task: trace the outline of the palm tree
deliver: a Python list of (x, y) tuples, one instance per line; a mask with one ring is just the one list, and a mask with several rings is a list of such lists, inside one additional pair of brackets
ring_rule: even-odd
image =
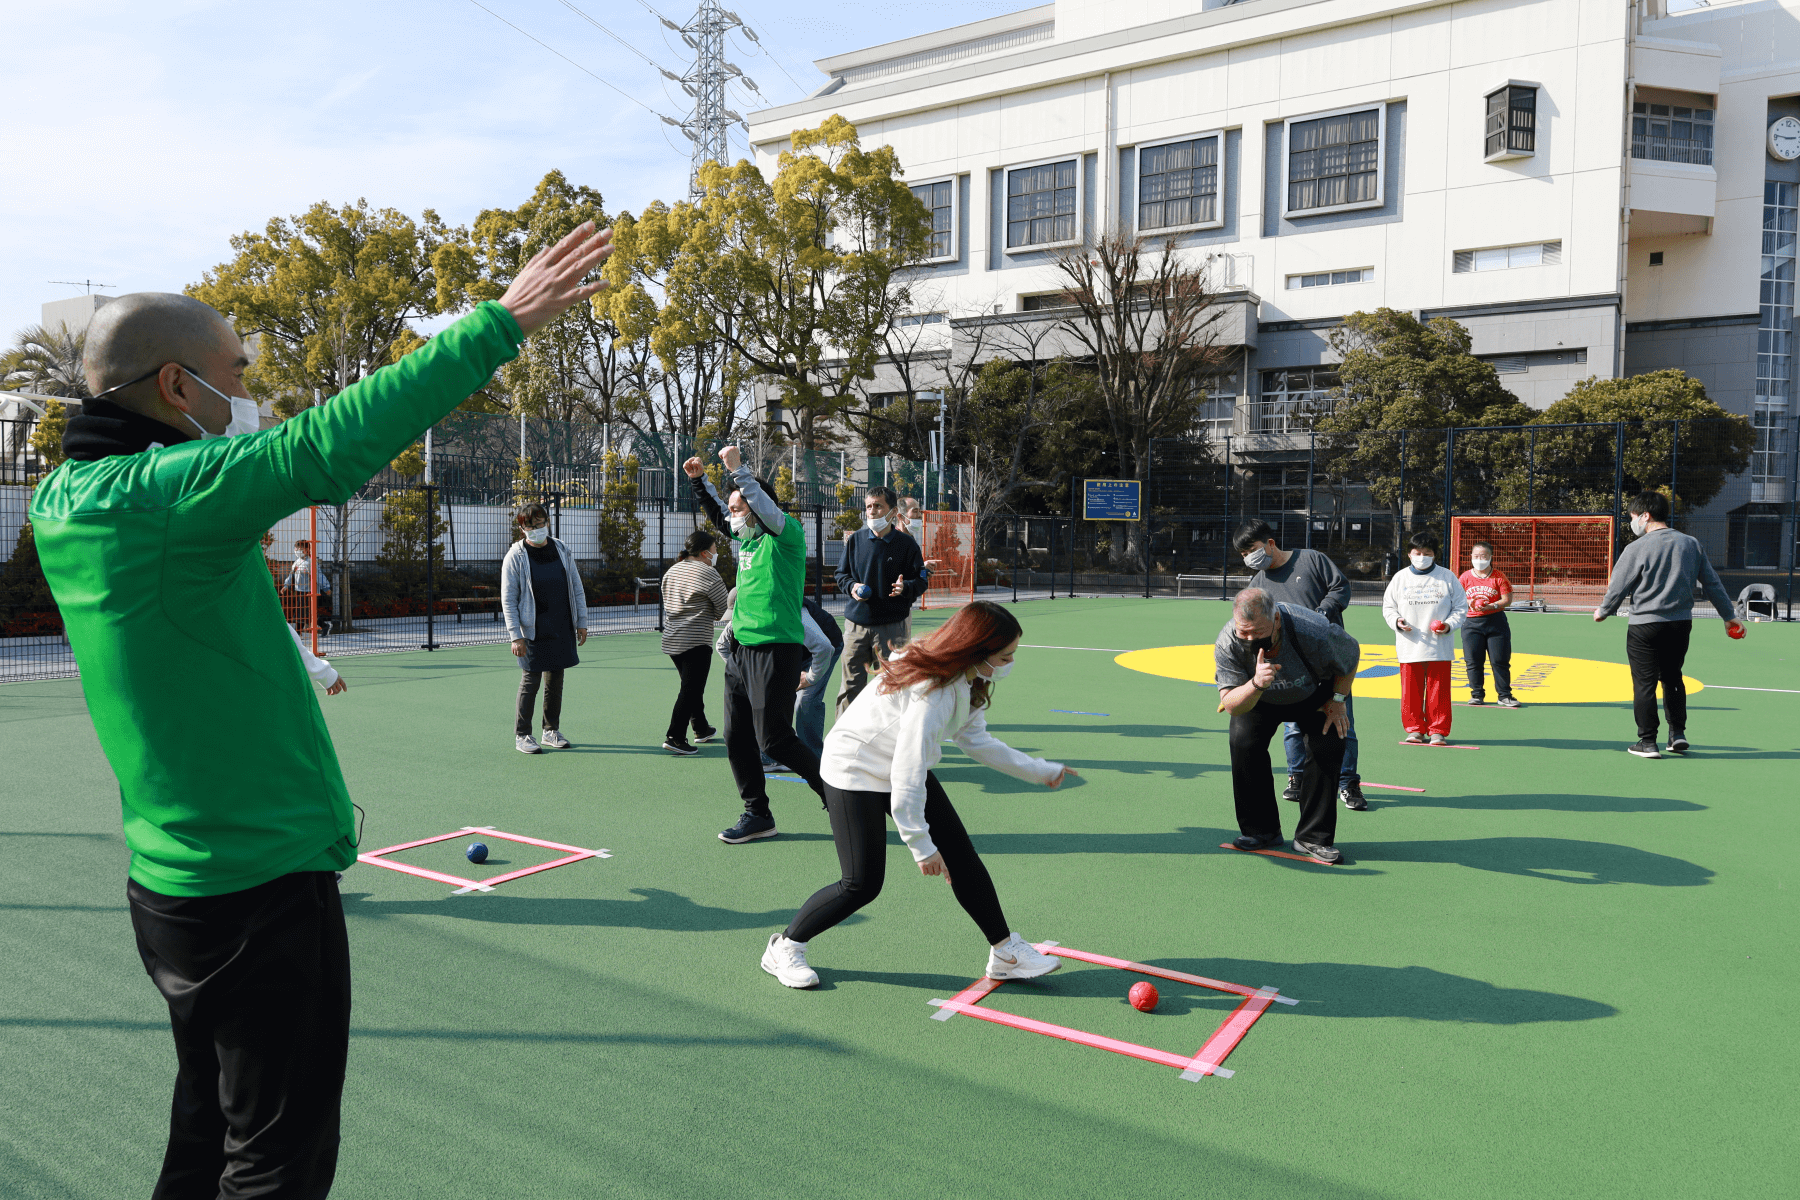
[[(55, 333), (40, 325), (25, 328), (15, 336), (12, 347), (0, 356), (0, 391), (24, 391), (79, 400), (89, 395), (82, 367), (86, 331), (72, 332), (65, 323)], [(65, 405), (52, 405), (31, 431), (30, 444), (47, 468), (62, 462), (62, 436), (68, 415)], [(16, 453), (23, 447), (11, 445), (4, 448), (6, 453)], [(8, 427), (16, 434), (17, 427)]]
[(85, 330), (73, 333), (65, 323), (53, 332), (41, 325), (26, 327), (15, 336), (12, 347), (0, 357), (0, 387), (9, 390), (24, 390), (46, 395), (82, 398), (89, 394), (81, 365), (85, 344)]

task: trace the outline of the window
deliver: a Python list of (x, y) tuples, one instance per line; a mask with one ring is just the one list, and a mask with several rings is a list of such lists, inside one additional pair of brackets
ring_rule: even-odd
[(1792, 375), (1793, 328), (1795, 293), (1797, 190), (1794, 184), (1767, 180), (1764, 195), (1757, 371), (1752, 420), (1756, 438), (1751, 461), (1752, 502), (1779, 502), (1787, 500), (1788, 392)]
[(1380, 165), (1384, 108), (1374, 108), (1289, 122), (1287, 126), (1288, 161), (1287, 214), (1310, 214), (1377, 205), (1383, 201)]
[(946, 320), (946, 314), (941, 312), (902, 314), (896, 318), (894, 325), (903, 328), (942, 323)]
[(1262, 372), (1262, 394), (1253, 425), (1256, 431), (1285, 433), (1304, 430), (1310, 427), (1312, 417), (1330, 411), (1334, 392), (1340, 384), (1336, 366), (1282, 369)]
[(1455, 251), (1452, 270), (1456, 273), (1464, 273), (1528, 267), (1560, 265), (1562, 255), (1562, 241), (1555, 241), (1476, 250)]
[(1007, 173), (1007, 249), (1057, 245), (1075, 241), (1078, 235), (1078, 159), (1071, 159), (1011, 169)]
[(1484, 146), (1485, 160), (1490, 162), (1503, 159), (1530, 156), (1535, 153), (1537, 87), (1511, 83), (1488, 94)]
[(1219, 225), (1223, 223), (1219, 203), (1221, 134), (1213, 133), (1197, 138), (1142, 147), (1139, 152), (1139, 228), (1145, 231)]
[(1498, 374), (1517, 373), (1526, 373), (1537, 367), (1577, 364), (1584, 364), (1589, 360), (1586, 346), (1572, 349), (1522, 352), (1510, 354), (1476, 356), (1492, 364)]
[(1296, 274), (1287, 277), (1287, 285), (1290, 290), (1366, 282), (1372, 281), (1374, 274), (1373, 267), (1353, 270), (1325, 272), (1314, 274)]
[(1234, 432), (1234, 417), (1241, 386), (1239, 375), (1235, 373), (1211, 378), (1204, 384), (1206, 397), (1198, 411), (1195, 432), (1201, 436), (1221, 441)]
[(1713, 163), (1713, 130), (1714, 110), (1709, 106), (1674, 105), (1650, 102), (1636, 102), (1633, 107), (1631, 156), (1636, 159), (1705, 165)]
[(1041, 311), (1071, 308), (1075, 305), (1065, 292), (1043, 294), (1021, 297), (1020, 311)]
[(955, 213), (955, 178), (940, 179), (909, 186), (911, 193), (920, 200), (931, 215), (931, 232), (928, 259), (935, 262), (954, 261), (958, 255)]

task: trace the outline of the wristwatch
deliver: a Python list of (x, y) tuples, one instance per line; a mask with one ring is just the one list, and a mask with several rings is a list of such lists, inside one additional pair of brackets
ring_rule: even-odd
[(1344, 693), (1334, 693), (1332, 695), (1332, 701), (1340, 703), (1347, 703), (1350, 694)]

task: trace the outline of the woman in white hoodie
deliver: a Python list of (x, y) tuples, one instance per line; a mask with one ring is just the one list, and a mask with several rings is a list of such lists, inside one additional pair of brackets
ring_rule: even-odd
[(1468, 599), (1457, 575), (1436, 562), (1438, 539), (1432, 534), (1421, 530), (1410, 537), (1410, 566), (1395, 573), (1383, 597), (1383, 618), (1395, 632), (1402, 686), (1401, 708), (1407, 743), (1446, 744), (1451, 727), (1451, 670), (1454, 648), (1451, 633), (1468, 619)]
[(982, 711), (990, 701), (993, 682), (1009, 673), (1022, 631), (1014, 615), (997, 604), (979, 600), (961, 609), (938, 630), (887, 659), (875, 686), (866, 687), (836, 722), (826, 739), (820, 769), (843, 878), (811, 896), (784, 933), (771, 934), (761, 966), (788, 987), (809, 988), (820, 981), (806, 961), (806, 943), (875, 899), (885, 882), (886, 818), (891, 818), (923, 875), (945, 875), (957, 899), (981, 929), (991, 948), (985, 974), (994, 979), (1027, 979), (1054, 971), (1061, 961), (1036, 950), (1008, 926), (992, 882), (945, 791), (930, 769), (941, 760), (943, 740), (953, 740), (967, 755), (1015, 777), (1055, 789), (1074, 769), (1021, 754), (989, 735)]

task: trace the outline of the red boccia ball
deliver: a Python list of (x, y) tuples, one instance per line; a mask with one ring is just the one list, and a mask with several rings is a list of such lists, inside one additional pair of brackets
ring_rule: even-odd
[(1136, 1009), (1142, 1012), (1149, 1012), (1155, 1009), (1159, 1001), (1159, 995), (1154, 985), (1148, 982), (1139, 982), (1132, 985), (1128, 993), (1128, 1001)]
[(1741, 639), (1745, 637), (1746, 631), (1742, 624), (1733, 624), (1727, 628), (1727, 633), (1730, 638), (1735, 639)]

